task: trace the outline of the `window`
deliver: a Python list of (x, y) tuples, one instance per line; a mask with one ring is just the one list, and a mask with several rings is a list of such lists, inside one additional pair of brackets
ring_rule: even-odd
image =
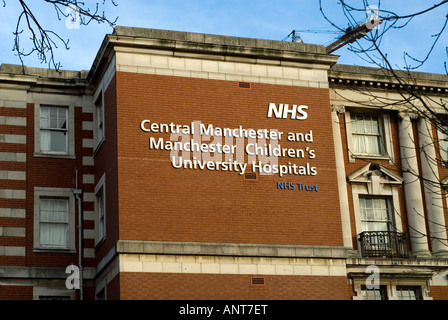
[(94, 116), (94, 121), (95, 127), (94, 132), (94, 136), (95, 154), (104, 141), (105, 137), (104, 115), (104, 105), (103, 101), (102, 92), (100, 92), (98, 97), (95, 103)]
[(377, 288), (367, 288), (367, 286), (361, 286), (361, 293), (363, 300), (387, 300), (386, 286), (380, 286)]
[(387, 198), (371, 197), (363, 196), (359, 198), (359, 204), (361, 216), (361, 221), (362, 231), (391, 231), (392, 227), (392, 222), (390, 218), (389, 201)]
[(76, 252), (76, 247), (75, 236), (76, 232), (75, 225), (75, 198), (72, 189), (34, 187), (34, 244), (33, 251), (36, 252), (60, 251), (66, 253), (72, 253)]
[(353, 205), (354, 211), (356, 232), (359, 237), (358, 249), (363, 257), (382, 257), (386, 256), (403, 258), (408, 256), (407, 236), (403, 231), (403, 226), (401, 222), (399, 195), (399, 188), (403, 183), (403, 179), (392, 171), (382, 166), (370, 163), (352, 173), (348, 176), (348, 180), (352, 187)]
[(391, 219), (389, 199), (385, 198), (371, 197), (362, 196), (359, 200), (359, 204), (361, 216), (361, 222), (362, 232), (359, 237), (361, 253), (363, 257), (398, 257), (403, 258), (408, 256), (407, 243), (407, 235), (396, 231), (393, 223)]
[(380, 125), (379, 117), (375, 115), (371, 115), (351, 114), (351, 124), (353, 144), (353, 151), (355, 154), (366, 155), (383, 155), (382, 137)]
[(394, 119), (395, 115), (386, 111), (362, 109), (359, 107), (345, 107), (345, 122), (347, 145), (348, 158), (349, 162), (355, 162), (357, 158), (383, 159), (389, 161), (389, 165), (395, 163), (392, 137), (391, 120)]
[(104, 137), (104, 125), (103, 127), (104, 119), (104, 110), (103, 105), (102, 98), (100, 98), (96, 105), (97, 111), (97, 125), (98, 137), (98, 141), (101, 141)]
[(397, 286), (396, 291), (397, 289), (397, 296), (398, 300), (422, 300), (421, 289), (420, 287)]
[(353, 298), (353, 300), (433, 300), (428, 294), (428, 279), (415, 279), (412, 271), (408, 270), (408, 277), (403, 277), (404, 273), (400, 272), (391, 278), (381, 277), (379, 284), (370, 286), (366, 284), (368, 280), (364, 278), (352, 278), (354, 290), (356, 294)]
[(98, 230), (99, 240), (103, 239), (105, 236), (105, 212), (104, 199), (104, 195), (103, 188), (101, 188), (97, 194), (98, 212)]
[(442, 125), (438, 128), (439, 148), (440, 156), (442, 161), (442, 165), (447, 166), (448, 158), (448, 126)]
[(96, 240), (96, 244), (100, 244), (104, 240), (106, 236), (106, 193), (105, 176), (104, 174), (97, 184), (94, 191), (95, 193), (95, 218)]
[(33, 99), (34, 105), (34, 157), (57, 158), (65, 158), (76, 159), (75, 150), (75, 105), (78, 101), (72, 97), (61, 95), (45, 95), (35, 94)]
[(40, 114), (40, 151), (46, 153), (61, 153), (66, 154), (68, 149), (68, 108), (64, 107), (42, 106)]
[(40, 231), (40, 242), (41, 246), (60, 247), (66, 248), (68, 245), (69, 208), (68, 210), (69, 203), (68, 199), (62, 199), (40, 198), (40, 223), (39, 227)]

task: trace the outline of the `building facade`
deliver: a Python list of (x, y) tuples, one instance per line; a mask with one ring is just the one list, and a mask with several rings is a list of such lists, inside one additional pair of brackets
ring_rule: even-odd
[[(148, 29), (118, 27), (106, 36), (90, 71), (58, 71), (9, 65), (0, 67), (0, 299), (63, 299), (226, 300), (251, 299), (264, 300), (399, 298), (448, 299), (445, 183), (427, 184), (428, 179), (443, 181), (447, 178), (444, 138), (428, 119), (410, 111), (393, 80), (375, 69), (338, 65), (337, 56), (327, 54), (323, 46), (307, 44)], [(416, 87), (426, 91), (427, 99), (446, 101), (447, 76), (415, 73)]]

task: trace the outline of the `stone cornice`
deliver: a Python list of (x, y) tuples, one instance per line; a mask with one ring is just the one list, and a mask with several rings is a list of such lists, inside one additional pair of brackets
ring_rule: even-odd
[(256, 257), (311, 258), (328, 258), (345, 259), (348, 255), (348, 249), (343, 247), (291, 245), (252, 244), (215, 243), (183, 242), (153, 241), (145, 241), (119, 240), (116, 246), (118, 254), (157, 254), (180, 255), (204, 255), (223, 256)]
[[(394, 91), (401, 90), (405, 91), (403, 85), (398, 84), (387, 81), (350, 79), (351, 78), (343, 78), (335, 77), (330, 75), (329, 79), (329, 83), (330, 87), (343, 86), (358, 87), (380, 89)], [(408, 89), (412, 91), (420, 94), (424, 94), (445, 95), (448, 93), (448, 88), (436, 85), (423, 85), (409, 84)], [(444, 84), (446, 85), (448, 84), (448, 82)]]
[(400, 84), (391, 72), (378, 68), (362, 67), (347, 65), (340, 65), (336, 64), (330, 69), (329, 76), (329, 81), (330, 87), (348, 87), (371, 88), (380, 90), (401, 91), (409, 90), (421, 94), (446, 95), (448, 88), (448, 76), (444, 74), (438, 74), (419, 72), (406, 72), (398, 70), (393, 72), (404, 81)]

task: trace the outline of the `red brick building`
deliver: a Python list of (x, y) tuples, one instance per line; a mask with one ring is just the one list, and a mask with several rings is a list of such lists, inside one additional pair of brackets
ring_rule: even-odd
[[(378, 70), (337, 65), (337, 56), (327, 54), (323, 46), (170, 31), (117, 27), (113, 34), (106, 36), (90, 71), (54, 71), (27, 67), (2, 65), (0, 69), (0, 299), (38, 299), (57, 298), (78, 299), (211, 300), (266, 299), (280, 300), (317, 299), (403, 298), (444, 299), (448, 297), (444, 190), (433, 206), (420, 180), (414, 183), (403, 169), (415, 168), (426, 174), (431, 171), (408, 134), (417, 136), (425, 122), (405, 112), (406, 107), (366, 107), (360, 91), (366, 88), (380, 97), (397, 94), (389, 79), (378, 74)], [(447, 78), (439, 75), (415, 74), (419, 84), (435, 97), (446, 97)], [(437, 166), (439, 180), (447, 177), (446, 167)], [(436, 243), (429, 237), (416, 235), (438, 234)], [(412, 149), (417, 163), (408, 163)], [(442, 139), (434, 128), (432, 140)]]

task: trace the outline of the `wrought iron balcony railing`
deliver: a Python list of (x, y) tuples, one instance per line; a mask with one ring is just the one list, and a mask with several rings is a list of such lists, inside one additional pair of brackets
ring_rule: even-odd
[(376, 257), (399, 258), (405, 258), (409, 257), (409, 252), (407, 242), (407, 236), (405, 233), (384, 231), (367, 231), (360, 234), (359, 237), (361, 248), (361, 252), (363, 257)]

